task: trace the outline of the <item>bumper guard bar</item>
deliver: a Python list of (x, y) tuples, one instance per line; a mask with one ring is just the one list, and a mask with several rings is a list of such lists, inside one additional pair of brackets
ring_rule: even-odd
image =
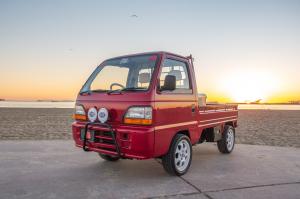
[(121, 157), (120, 149), (116, 139), (116, 135), (111, 125), (110, 125), (106, 123), (97, 123), (89, 122), (85, 124), (85, 127), (83, 141), (83, 150), (87, 152), (88, 150), (89, 152), (89, 150), (86, 143), (87, 142), (87, 138), (86, 137), (89, 126), (90, 125), (95, 125), (105, 127), (109, 129), (113, 140), (116, 147), (116, 152), (117, 150), (118, 157)]

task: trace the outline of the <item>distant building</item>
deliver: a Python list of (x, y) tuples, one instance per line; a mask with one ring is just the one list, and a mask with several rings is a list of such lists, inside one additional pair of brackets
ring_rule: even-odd
[(293, 99), (293, 101), (289, 101), (290, 104), (300, 104), (300, 101), (298, 100), (294, 101)]

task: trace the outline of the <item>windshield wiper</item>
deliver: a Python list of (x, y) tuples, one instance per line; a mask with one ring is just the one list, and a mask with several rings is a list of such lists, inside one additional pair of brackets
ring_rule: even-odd
[(102, 89), (97, 89), (93, 90), (90, 90), (90, 92), (102, 93), (103, 92), (108, 92), (108, 90)]
[(129, 87), (127, 88), (119, 89), (107, 91), (107, 94), (110, 94), (116, 92), (120, 92), (120, 93), (124, 91), (137, 91), (146, 90), (146, 88), (140, 87)]
[(97, 89), (95, 90), (90, 90), (82, 91), (78, 94), (82, 95), (86, 94), (89, 95), (93, 92), (97, 93), (101, 93), (109, 91), (107, 90), (101, 89)]
[(110, 94), (116, 92), (120, 92), (121, 93), (123, 89), (117, 89), (115, 90), (111, 90), (107, 91), (107, 94)]
[(122, 89), (122, 91), (134, 91), (147, 90), (146, 88), (142, 87), (130, 87)]

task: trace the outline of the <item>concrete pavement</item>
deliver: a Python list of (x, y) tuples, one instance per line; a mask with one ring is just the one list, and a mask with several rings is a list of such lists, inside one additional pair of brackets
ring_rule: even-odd
[(0, 141), (0, 198), (70, 198), (74, 199), (79, 198), (186, 198), (199, 198), (203, 199), (220, 198), (300, 198), (300, 148), (290, 148), (248, 145), (237, 145), (232, 154), (228, 155), (219, 154), (215, 144), (202, 144), (193, 148), (193, 161), (189, 172), (182, 177), (173, 177), (165, 173), (159, 162), (155, 160), (121, 160), (117, 162), (107, 162), (100, 159), (96, 153), (86, 153), (75, 147), (72, 141), (58, 140), (60, 141)]

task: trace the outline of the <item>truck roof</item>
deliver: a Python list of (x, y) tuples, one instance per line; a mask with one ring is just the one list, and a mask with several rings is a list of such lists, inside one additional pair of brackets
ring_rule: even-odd
[(120, 58), (124, 57), (133, 56), (141, 55), (154, 54), (158, 54), (162, 55), (165, 54), (174, 56), (179, 57), (183, 59), (188, 59), (188, 57), (183, 56), (173, 53), (172, 53), (165, 51), (153, 51), (151, 52), (145, 52), (141, 53), (129, 54), (115, 57), (107, 59), (106, 61), (108, 60)]

